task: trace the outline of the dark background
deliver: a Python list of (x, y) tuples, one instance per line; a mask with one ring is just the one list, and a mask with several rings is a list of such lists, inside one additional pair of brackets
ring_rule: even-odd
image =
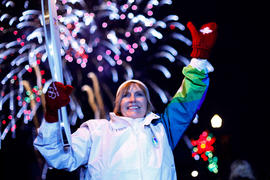
[(265, 148), (267, 144), (267, 104), (266, 98), (267, 94), (265, 68), (266, 63), (263, 51), (264, 47), (263, 42), (266, 38), (263, 29), (265, 29), (262, 4), (243, 1), (217, 1), (213, 0), (203, 1), (195, 1), (183, 2), (185, 7), (181, 8), (180, 1), (176, 2), (185, 19), (193, 21), (199, 26), (204, 23), (210, 21), (216, 21), (219, 27), (219, 34), (217, 42), (210, 60), (215, 68), (215, 72), (210, 75), (211, 79), (211, 83), (206, 100), (199, 113), (201, 120), (207, 122), (201, 126), (210, 127), (209, 119), (216, 113), (220, 115), (223, 119), (223, 124), (222, 128), (215, 130), (211, 129), (217, 137), (217, 152), (219, 159), (220, 176), (213, 179), (228, 179), (229, 167), (232, 162), (237, 159), (245, 159), (249, 161), (258, 179), (270, 179), (269, 172), (268, 156), (265, 152)]
[[(211, 84), (205, 102), (199, 113), (200, 118), (204, 123), (200, 126), (204, 126), (215, 134), (218, 139), (216, 146), (219, 159), (219, 176), (210, 176), (214, 179), (228, 179), (230, 164), (237, 159), (244, 159), (249, 161), (258, 179), (270, 179), (268, 162), (269, 156), (265, 152), (267, 143), (267, 104), (266, 98), (267, 94), (265, 68), (266, 61), (264, 59), (263, 42), (266, 38), (262, 29), (265, 29), (262, 4), (243, 1), (217, 1), (213, 0), (201, 1), (192, 0), (194, 1), (183, 2), (177, 1), (176, 3), (180, 13), (185, 20), (190, 20), (199, 27), (206, 22), (213, 21), (217, 22), (219, 29), (219, 34), (218, 39), (210, 60), (216, 70), (210, 75), (211, 79)], [(223, 120), (223, 124), (222, 128), (215, 130), (210, 128), (210, 119), (215, 113), (219, 114)], [(187, 132), (192, 131), (190, 127)], [(205, 177), (201, 179), (210, 179)]]
[[(205, 23), (211, 21), (217, 22), (218, 26), (218, 37), (216, 45), (213, 50), (210, 61), (216, 70), (210, 75), (211, 80), (211, 84), (203, 106), (199, 112), (200, 124), (192, 126), (188, 128), (186, 133), (194, 138), (200, 134), (203, 130), (207, 129), (212, 132), (217, 139), (215, 145), (216, 151), (213, 153), (218, 156), (219, 173), (216, 175), (207, 171), (207, 163), (200, 161), (194, 161), (183, 140), (182, 139), (174, 152), (178, 175), (178, 179), (186, 180), (191, 179), (195, 179), (190, 176), (191, 171), (195, 169), (199, 171), (199, 175), (196, 179), (218, 179), (227, 180), (230, 172), (230, 165), (234, 160), (241, 159), (249, 160), (255, 174), (259, 180), (270, 180), (269, 152), (268, 147), (269, 141), (268, 137), (267, 124), (268, 117), (266, 108), (269, 106), (266, 99), (267, 83), (264, 69), (267, 59), (267, 51), (263, 51), (264, 33), (260, 30), (264, 24), (260, 24), (264, 16), (260, 14), (262, 10), (259, 3), (240, 1), (226, 0), (228, 1), (208, 0), (203, 1), (197, 0), (184, 1), (180, 0), (173, 0), (174, 8), (180, 18), (180, 22), (185, 23), (191, 20), (198, 28)], [(17, 138), (2, 142), (2, 147), (4, 147), (0, 152), (0, 179), (40, 179), (41, 168), (38, 164), (37, 159), (32, 146), (32, 131), (29, 126), (29, 130), (17, 131)], [(49, 170), (47, 179), (55, 179), (60, 178), (69, 179), (73, 179), (78, 176), (78, 172), (68, 173), (63, 171)], [(219, 129), (211, 129), (210, 120), (214, 114), (219, 114), (223, 120), (223, 126)]]

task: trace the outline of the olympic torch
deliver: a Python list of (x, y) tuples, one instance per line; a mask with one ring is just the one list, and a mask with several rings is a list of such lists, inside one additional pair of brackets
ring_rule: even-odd
[[(43, 25), (44, 29), (46, 44), (46, 49), (49, 62), (49, 65), (53, 81), (57, 81), (63, 83), (64, 83), (62, 69), (61, 46), (59, 36), (59, 31), (57, 14), (56, 7), (56, 0), (41, 0), (42, 12)], [(68, 120), (66, 107), (62, 107), (62, 108), (58, 110), (58, 115), (60, 130), (61, 137), (64, 148), (69, 147), (70, 143), (70, 128)]]

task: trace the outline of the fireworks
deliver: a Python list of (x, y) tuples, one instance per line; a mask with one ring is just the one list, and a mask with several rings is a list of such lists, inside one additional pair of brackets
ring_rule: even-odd
[[(186, 64), (189, 60), (178, 53), (179, 49), (168, 43), (171, 40), (185, 46), (190, 46), (192, 42), (181, 33), (186, 29), (184, 25), (180, 23), (177, 15), (160, 13), (163, 6), (168, 7), (173, 3), (169, 0), (129, 1), (103, 1), (63, 0), (57, 2), (60, 37), (62, 46), (61, 51), (63, 62), (63, 74), (65, 83), (73, 85), (76, 89), (71, 97), (71, 101), (67, 108), (70, 124), (75, 125), (77, 120), (91, 117), (104, 118), (113, 105), (114, 93), (121, 82), (128, 79), (142, 79), (159, 98), (157, 102), (166, 104), (171, 96), (158, 84), (157, 77), (152, 77), (151, 72), (158, 71), (166, 79), (171, 79), (172, 73), (166, 64), (172, 64), (179, 60)], [(30, 121), (34, 122), (36, 128), (38, 128), (43, 116), (45, 106), (44, 93), (51, 79), (45, 46), (45, 41), (42, 23), (40, 3), (28, 1), (17, 2), (4, 0), (1, 5), (0, 18), (0, 80), (1, 84), (0, 89), (1, 93), (0, 98), (0, 136), (2, 141), (10, 131), (15, 139), (16, 122), (22, 121), (26, 124)], [(85, 99), (89, 99), (87, 107), (93, 111), (91, 115), (84, 113)]]

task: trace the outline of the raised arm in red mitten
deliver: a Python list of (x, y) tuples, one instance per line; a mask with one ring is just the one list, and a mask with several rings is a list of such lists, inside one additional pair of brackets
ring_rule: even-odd
[(73, 89), (73, 87), (69, 85), (65, 85), (59, 82), (52, 82), (48, 88), (48, 89), (45, 95), (46, 103), (46, 108), (45, 119), (46, 121), (51, 123), (59, 121), (58, 120), (58, 109), (59, 109), (64, 106), (66, 106), (69, 102), (70, 101), (69, 96), (71, 93)]
[(188, 21), (187, 26), (191, 33), (192, 37), (192, 46), (193, 50), (190, 57), (204, 59), (208, 59), (210, 55), (211, 50), (215, 43), (217, 36), (217, 25), (215, 22), (211, 22), (203, 25), (198, 32), (194, 25), (190, 22), (189, 23)]

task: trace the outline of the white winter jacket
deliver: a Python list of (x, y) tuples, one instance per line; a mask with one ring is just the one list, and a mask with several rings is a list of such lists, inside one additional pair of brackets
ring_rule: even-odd
[(82, 124), (80, 128), (76, 132), (72, 134), (72, 148), (66, 153), (61, 147), (59, 136), (58, 123), (49, 123), (43, 122), (38, 134), (40, 138), (36, 138), (35, 145), (41, 153), (47, 150), (49, 145), (56, 150), (44, 156), (50, 166), (60, 169), (65, 169), (71, 171), (76, 169), (83, 164), (85, 164), (82, 168), (84, 177), (80, 178), (87, 180), (176, 180), (176, 173), (173, 155), (167, 139), (166, 133), (162, 123), (155, 125), (150, 124), (153, 119), (159, 118), (159, 116), (153, 113), (148, 114), (145, 118), (131, 119), (129, 118), (116, 116), (114, 113), (110, 113), (111, 122), (105, 119), (95, 120), (90, 120)]

